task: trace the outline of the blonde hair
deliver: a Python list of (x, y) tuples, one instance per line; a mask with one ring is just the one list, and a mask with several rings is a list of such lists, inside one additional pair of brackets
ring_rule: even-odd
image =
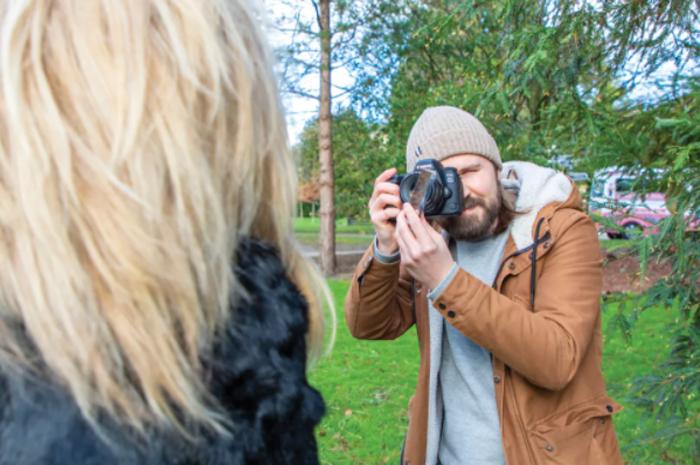
[(245, 235), (264, 239), (277, 247), (288, 272), (310, 303), (309, 347), (315, 355), (322, 344), (324, 324), (318, 292), (326, 289), (314, 267), (300, 255), (291, 233), (297, 184), (269, 51), (260, 31), (261, 13), (246, 0), (24, 0), (0, 5), (0, 264), (0, 361), (4, 368), (28, 368), (49, 374), (68, 389), (87, 419), (93, 421), (101, 411), (142, 431), (148, 424), (182, 427), (182, 418), (225, 432), (226, 420), (204, 384), (201, 361), (243, 294), (232, 271), (237, 245)]

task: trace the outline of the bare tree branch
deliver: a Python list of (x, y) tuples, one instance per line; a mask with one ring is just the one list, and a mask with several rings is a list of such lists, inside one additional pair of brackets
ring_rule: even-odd
[(319, 28), (320, 30), (322, 27), (321, 18), (318, 4), (316, 0), (311, 0), (311, 2), (314, 8)]

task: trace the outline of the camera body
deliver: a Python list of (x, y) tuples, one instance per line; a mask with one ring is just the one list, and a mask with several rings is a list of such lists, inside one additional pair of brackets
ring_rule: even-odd
[(463, 210), (463, 193), (461, 181), (456, 169), (449, 167), (443, 167), (441, 163), (434, 159), (424, 159), (418, 161), (413, 172), (405, 174), (398, 174), (391, 177), (389, 182), (399, 185), (401, 202), (405, 203), (410, 202), (411, 195), (421, 173), (426, 171), (430, 173), (422, 203), (425, 217), (448, 216), (460, 215)]

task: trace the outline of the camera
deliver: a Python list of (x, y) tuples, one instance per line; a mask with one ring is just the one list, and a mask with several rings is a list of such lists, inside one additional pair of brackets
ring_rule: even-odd
[(424, 215), (427, 217), (460, 215), (463, 210), (463, 193), (461, 181), (456, 169), (449, 167), (443, 167), (441, 163), (434, 159), (424, 159), (418, 161), (413, 172), (405, 174), (398, 174), (391, 177), (389, 182), (399, 185), (401, 202), (405, 203), (409, 202), (420, 175), (424, 172), (430, 173), (421, 202)]

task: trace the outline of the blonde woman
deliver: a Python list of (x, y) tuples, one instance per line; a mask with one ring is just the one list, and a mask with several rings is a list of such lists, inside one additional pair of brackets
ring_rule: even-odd
[(306, 356), (320, 348), (323, 325), (318, 296), (321, 281), (298, 252), (290, 235), (296, 183), (268, 50), (260, 30), (261, 15), (248, 0), (22, 0), (0, 4), (0, 440), (0, 464), (317, 464), (314, 430), (324, 410), (322, 398), (306, 381)]

